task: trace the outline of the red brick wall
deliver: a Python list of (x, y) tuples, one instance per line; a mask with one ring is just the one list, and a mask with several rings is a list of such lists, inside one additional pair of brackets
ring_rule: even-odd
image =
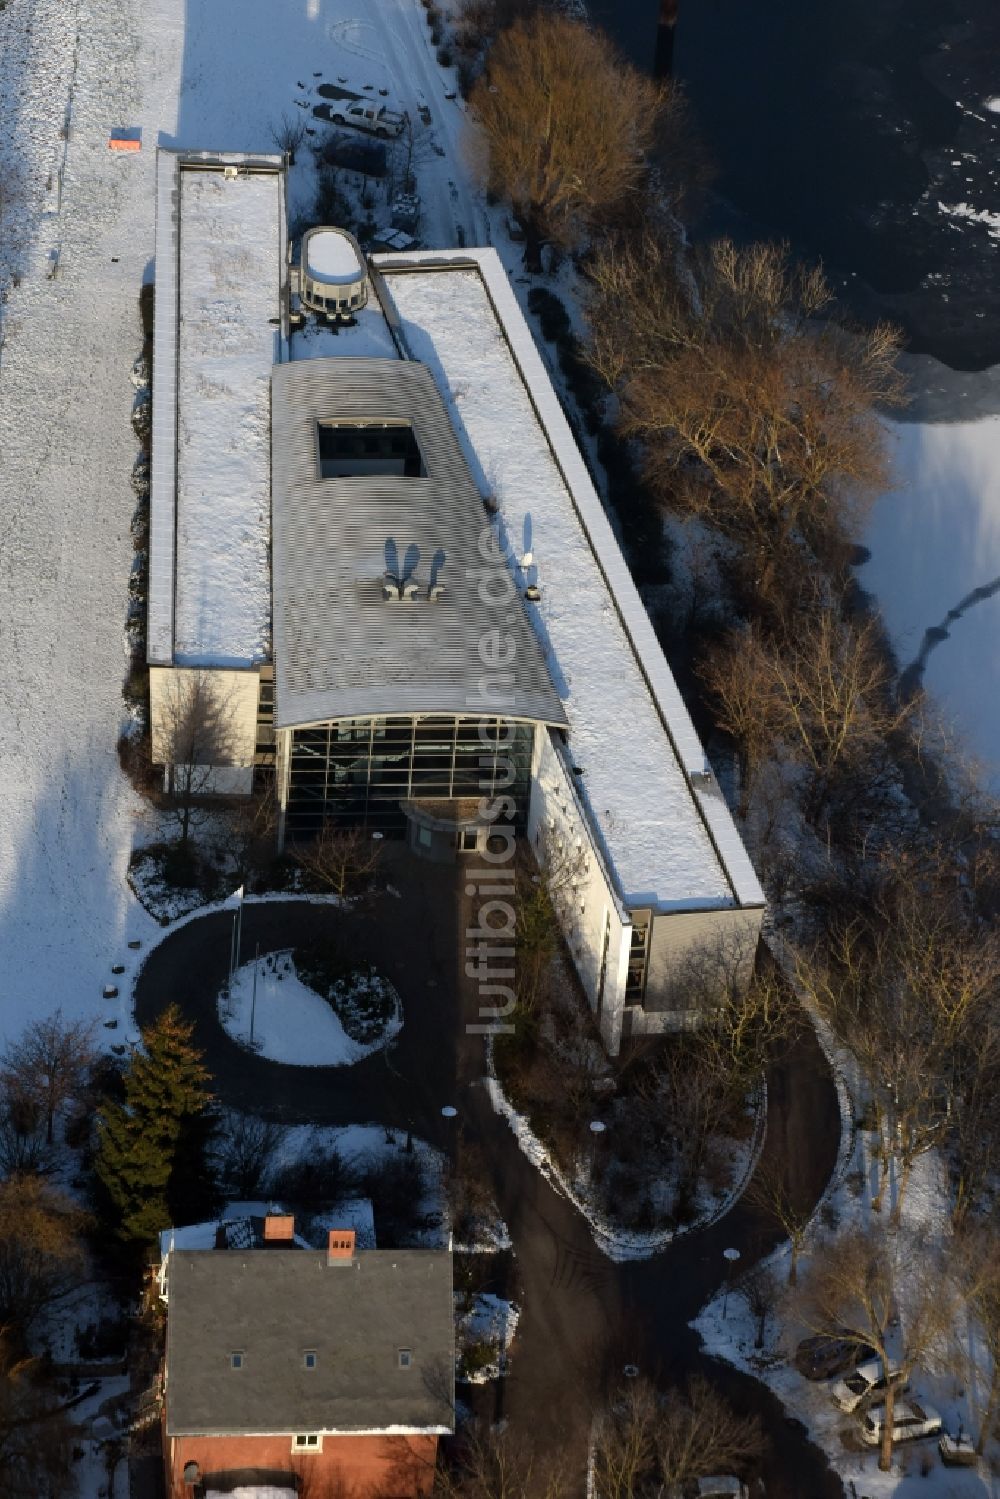
[(190, 1499), (190, 1489), (183, 1484), (183, 1472), (186, 1462), (197, 1461), (203, 1475), (227, 1470), (253, 1468), (293, 1473), (301, 1477), (301, 1499), (409, 1499), (428, 1494), (432, 1485), (438, 1438), (434, 1436), (324, 1436), (322, 1453), (293, 1453), (291, 1435), (278, 1437), (182, 1437), (165, 1439), (168, 1499)]

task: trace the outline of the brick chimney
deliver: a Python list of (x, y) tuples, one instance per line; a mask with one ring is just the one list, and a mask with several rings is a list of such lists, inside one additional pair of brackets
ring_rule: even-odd
[(263, 1237), (265, 1245), (291, 1244), (294, 1239), (294, 1216), (282, 1214), (267, 1214), (264, 1219)]
[(327, 1260), (328, 1266), (341, 1265), (349, 1265), (353, 1262), (355, 1251), (355, 1230), (349, 1229), (328, 1231), (328, 1241)]

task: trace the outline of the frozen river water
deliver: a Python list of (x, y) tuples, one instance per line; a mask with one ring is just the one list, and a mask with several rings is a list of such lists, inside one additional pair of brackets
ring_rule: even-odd
[(858, 578), (880, 601), (902, 666), (925, 684), (998, 791), (1000, 787), (1000, 257), (1000, 11), (995, 0), (848, 0), (835, 7), (803, 5), (800, 0), (680, 0), (675, 59), (719, 166), (718, 193), (705, 230), (786, 239), (807, 258), (822, 260), (847, 309), (864, 318), (889, 317), (905, 329), (915, 399), (904, 420), (891, 424), (896, 487), (877, 504), (864, 542), (872, 554)]

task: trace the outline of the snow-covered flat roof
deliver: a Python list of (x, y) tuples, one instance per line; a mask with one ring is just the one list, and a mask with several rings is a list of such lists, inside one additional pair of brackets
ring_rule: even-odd
[[(157, 255), (157, 339), (154, 362), (154, 443), (151, 530), (150, 659), (167, 664), (246, 667), (267, 658), (270, 648), (270, 480), (269, 399), (271, 367), (281, 356), (281, 331), (271, 320), (278, 318), (285, 245), (284, 182), (281, 159), (161, 155)], [(168, 472), (171, 425), (175, 440), (173, 473)]]
[(425, 363), (435, 376), (480, 487), (493, 497), (524, 585), (537, 581), (541, 601), (528, 605), (569, 720), (569, 741), (580, 792), (629, 906), (670, 910), (763, 904), (763, 893), (708, 766), (703, 750), (501, 265), (493, 250), (477, 250), (453, 257), (422, 254), (376, 257), (389, 307), (411, 357)]

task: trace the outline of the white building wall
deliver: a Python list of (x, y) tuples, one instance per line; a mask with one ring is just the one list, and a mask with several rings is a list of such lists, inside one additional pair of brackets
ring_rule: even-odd
[(596, 1016), (609, 1054), (617, 1055), (621, 1042), (625, 992), (632, 923), (593, 837), (587, 817), (577, 795), (568, 761), (553, 732), (539, 725), (535, 733), (527, 834), (540, 862), (550, 861), (558, 871), (552, 895), (574, 966)]
[(699, 912), (652, 912), (644, 1005), (626, 1008), (626, 1035), (657, 1034), (685, 1029), (701, 1023), (705, 1017), (704, 1009), (692, 1008), (694, 993), (703, 994), (701, 983), (696, 991), (691, 981), (693, 971), (701, 976), (715, 972), (720, 985), (731, 978), (741, 985), (750, 984), (764, 909), (731, 908)]

